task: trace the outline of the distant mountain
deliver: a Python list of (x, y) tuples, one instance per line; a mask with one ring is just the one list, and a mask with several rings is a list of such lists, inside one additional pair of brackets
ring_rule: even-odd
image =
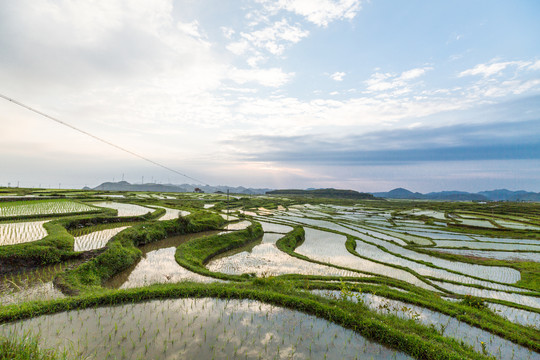
[(478, 192), (489, 199), (493, 201), (540, 201), (540, 193), (529, 192), (521, 190), (519, 191), (510, 191), (506, 189), (499, 189), (497, 190)]
[(540, 193), (528, 192), (522, 190), (518, 191), (512, 191), (505, 189), (503, 189), (473, 193), (458, 191), (453, 191), (431, 192), (426, 194), (422, 194), (417, 192), (414, 193), (406, 189), (401, 188), (397, 188), (388, 192), (378, 192), (372, 193), (374, 196), (391, 199), (410, 199), (433, 200), (462, 201), (540, 201)]
[(337, 189), (330, 188), (326, 189), (303, 190), (297, 189), (288, 189), (268, 191), (267, 194), (272, 195), (287, 195), (306, 196), (326, 198), (356, 199), (374, 199), (374, 195), (367, 193), (362, 193), (352, 190), (343, 190)]
[(94, 188), (92, 190), (109, 191), (142, 191), (165, 192), (194, 192), (195, 187), (202, 190), (206, 193), (214, 193), (218, 191), (226, 193), (228, 189), (230, 193), (251, 195), (258, 194), (263, 194), (273, 189), (268, 189), (264, 188), (262, 189), (239, 187), (221, 186), (223, 185), (216, 186), (185, 184), (178, 185), (170, 184), (157, 184), (153, 183), (139, 184), (132, 184), (126, 181), (122, 181), (118, 182), (105, 182)]
[(387, 192), (372, 193), (374, 196), (379, 197), (394, 199), (423, 199), (424, 195), (418, 192), (414, 193), (406, 189), (402, 188), (397, 188)]
[(482, 195), (459, 191), (443, 191), (441, 192), (435, 192), (429, 193), (424, 195), (426, 199), (439, 200), (464, 201), (488, 201), (489, 199)]

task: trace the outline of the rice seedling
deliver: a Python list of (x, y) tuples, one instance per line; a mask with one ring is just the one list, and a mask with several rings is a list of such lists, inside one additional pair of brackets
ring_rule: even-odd
[(100, 209), (93, 206), (70, 200), (33, 200), (31, 201), (5, 202), (0, 202), (0, 219), (5, 218), (10, 218), (34, 216), (42, 215), (59, 214), (94, 212)]

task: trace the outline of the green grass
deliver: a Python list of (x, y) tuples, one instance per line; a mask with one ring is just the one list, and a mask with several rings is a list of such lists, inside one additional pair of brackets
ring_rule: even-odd
[(34, 337), (27, 337), (11, 339), (0, 337), (0, 360), (53, 360), (66, 359), (66, 355), (59, 355), (55, 349), (49, 349), (43, 350), (38, 347), (38, 340)]
[(208, 212), (198, 212), (188, 216), (173, 220), (161, 221), (149, 224), (140, 224), (127, 229), (114, 236), (108, 243), (106, 249), (102, 254), (72, 270), (67, 271), (56, 278), (54, 283), (64, 292), (70, 294), (88, 293), (95, 291), (103, 291), (102, 284), (116, 274), (127, 268), (138, 260), (142, 254), (138, 246), (164, 239), (169, 236), (219, 229), (225, 223), (221, 216)]
[[(342, 284), (327, 282), (341, 280), (361, 288), (361, 292), (370, 292), (442, 313), (540, 353), (540, 331), (513, 323), (478, 305), (482, 299), (454, 303), (443, 300), (436, 294), (395, 279), (379, 276), (356, 278), (345, 278), (291, 274), (265, 278), (254, 278), (248, 274), (232, 275), (210, 272), (204, 265), (213, 257), (226, 251), (254, 243), (263, 233), (258, 223), (240, 231), (194, 239), (179, 246), (175, 255), (176, 261), (181, 265), (199, 274), (232, 281), (225, 284), (199, 284), (187, 283), (159, 285), (127, 290), (110, 290), (102, 287), (103, 282), (138, 261), (141, 255), (138, 246), (159, 240), (169, 236), (220, 228), (224, 223), (222, 217), (210, 211), (197, 211), (206, 202), (215, 203), (214, 211), (227, 206), (223, 199), (216, 197), (203, 200), (157, 199), (142, 199), (135, 201), (142, 205), (157, 205), (192, 211), (192, 215), (176, 220), (154, 222), (160, 212), (131, 219), (119, 218), (110, 212), (65, 218), (47, 223), (48, 236), (36, 242), (0, 247), (0, 261), (18, 259), (34, 261), (37, 265), (63, 261), (78, 254), (73, 252), (73, 234), (118, 226), (126, 222), (137, 224), (115, 236), (100, 255), (75, 269), (62, 274), (54, 281), (67, 293), (79, 295), (53, 301), (24, 303), (19, 305), (0, 307), (0, 323), (68, 310), (127, 303), (156, 299), (187, 297), (204, 297), (252, 299), (318, 316), (355, 331), (369, 339), (421, 359), (487, 359), (483, 355), (456, 341), (442, 336), (431, 328), (411, 320), (404, 320), (391, 315), (382, 315), (368, 309), (361, 304), (322, 298), (303, 291), (316, 288), (339, 290)], [(474, 212), (490, 218), (486, 211), (492, 204), (396, 201), (373, 200), (360, 202), (363, 207), (389, 210), (397, 217), (402, 210), (414, 208), (437, 210), (445, 213)], [(517, 285), (540, 291), (540, 264), (527, 262), (514, 262), (465, 258), (457, 255), (433, 253), (426, 248), (410, 246), (416, 251), (451, 260), (494, 266), (510, 266), (520, 271), (522, 278)], [(289, 206), (298, 203), (353, 205), (359, 203), (348, 200), (260, 198), (246, 196), (239, 199), (230, 198), (229, 208), (252, 208), (263, 207), (274, 210), (279, 205)], [(55, 359), (46, 351), (41, 353), (32, 339), (4, 340), (0, 345), (0, 354), (9, 352), (1, 349), (20, 349), (21, 359)], [(290, 255), (308, 261), (347, 270), (354, 270), (312, 260), (293, 251), (304, 242), (304, 228), (296, 225), (293, 230), (277, 241), (276, 246)], [(536, 204), (502, 204), (494, 206), (494, 217), (520, 216), (532, 219), (540, 219), (540, 206)], [(468, 228), (461, 226), (450, 226), (449, 230), (456, 233), (469, 232), (480, 235), (540, 238), (537, 232), (515, 230)], [(349, 236), (346, 245), (350, 252), (354, 252), (354, 239)], [(52, 191), (51, 194), (60, 196), (65, 193)], [(389, 287), (402, 288), (405, 292), (397, 291)], [(510, 304), (489, 298), (491, 302)], [(76, 196), (86, 197), (79, 190)], [(28, 349), (30, 355), (24, 355)]]
[(101, 224), (114, 224), (120, 222), (130, 222), (147, 221), (160, 216), (166, 211), (163, 209), (158, 209), (151, 213), (136, 217), (116, 217), (116, 210), (110, 209), (106, 215), (82, 215), (69, 217), (51, 221), (43, 224), (48, 234), (43, 239), (31, 242), (12, 245), (0, 246), (0, 274), (14, 272), (24, 268), (32, 268), (61, 262), (74, 258), (80, 257), (80, 253), (73, 251), (74, 242), (74, 238), (70, 231), (95, 226)]
[(474, 352), (471, 348), (452, 339), (443, 337), (428, 327), (411, 320), (404, 320), (394, 316), (382, 315), (371, 311), (362, 305), (350, 302), (327, 299), (296, 290), (291, 283), (274, 278), (259, 279), (254, 287), (250, 282), (222, 284), (195, 284), (191, 283), (164, 285), (156, 285), (149, 287), (120, 291), (111, 291), (54, 301), (27, 303), (17, 307), (13, 306), (0, 309), (0, 323), (20, 319), (70, 310), (137, 302), (155, 299), (163, 299), (189, 297), (193, 298), (212, 297), (224, 299), (252, 299), (314, 315), (355, 331), (368, 339), (406, 353), (420, 359), (446, 360), (455, 359), (489, 359), (484, 355)]
[(517, 283), (512, 285), (540, 292), (540, 263), (520, 261), (511, 261), (471, 257), (434, 251), (430, 251), (429, 248), (424, 249), (416, 247), (414, 247), (414, 251), (443, 259), (481, 265), (492, 266), (498, 266), (511, 267), (521, 272), (521, 278)]
[(220, 254), (230, 250), (244, 246), (261, 238), (263, 234), (262, 226), (258, 223), (254, 223), (244, 230), (230, 232), (226, 234), (209, 236), (196, 239), (182, 244), (178, 246), (175, 256), (177, 263), (191, 271), (204, 275), (225, 280), (242, 281), (248, 277), (247, 273), (241, 276), (212, 272), (204, 266), (210, 259)]

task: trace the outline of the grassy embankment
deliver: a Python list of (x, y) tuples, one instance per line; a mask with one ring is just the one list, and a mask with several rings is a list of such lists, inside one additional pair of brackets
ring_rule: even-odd
[(0, 360), (54, 360), (67, 359), (67, 354), (61, 354), (57, 351), (53, 349), (41, 349), (37, 338), (28, 336), (20, 339), (14, 339), (2, 338), (0, 335)]
[(109, 224), (109, 226), (114, 227), (119, 223), (132, 222), (143, 222), (151, 220), (163, 215), (166, 210), (160, 209), (153, 212), (141, 216), (125, 217), (116, 217), (117, 211), (112, 209), (107, 209), (100, 215), (90, 214), (75, 216), (71, 216), (56, 220), (49, 221), (43, 225), (47, 232), (47, 236), (40, 240), (18, 244), (2, 246), (0, 248), (0, 274), (14, 272), (26, 268), (30, 268), (62, 262), (71, 259), (80, 257), (81, 253), (73, 251), (74, 242), (74, 238), (70, 231), (100, 224)]
[(60, 274), (55, 280), (55, 284), (61, 288), (65, 293), (74, 294), (102, 291), (101, 285), (108, 279), (133, 264), (140, 258), (142, 253), (137, 247), (145, 244), (163, 239), (169, 236), (219, 229), (225, 222), (221, 216), (208, 212), (196, 212), (186, 217), (182, 217), (178, 219), (137, 225), (123, 231), (112, 238), (108, 243), (105, 251), (95, 258), (73, 270)]
[(230, 250), (242, 247), (261, 238), (263, 234), (262, 226), (258, 223), (254, 223), (244, 230), (230, 232), (226, 234), (209, 236), (200, 238), (181, 244), (177, 249), (175, 256), (177, 263), (191, 271), (204, 275), (224, 280), (243, 281), (250, 277), (248, 274), (238, 275), (232, 275), (221, 273), (212, 272), (204, 266), (211, 258)]
[(488, 357), (473, 351), (470, 347), (452, 339), (443, 336), (432, 329), (412, 320), (404, 320), (394, 316), (382, 315), (369, 310), (365, 306), (347, 301), (328, 299), (295, 289), (292, 283), (273, 278), (257, 279), (254, 283), (246, 282), (234, 282), (226, 284), (195, 284), (191, 283), (164, 285), (156, 285), (149, 287), (120, 291), (110, 291), (53, 301), (28, 303), (18, 306), (13, 306), (0, 309), (0, 323), (41, 315), (77, 309), (137, 302), (155, 299), (163, 299), (189, 297), (194, 298), (211, 297), (225, 299), (250, 299), (288, 308), (317, 316), (353, 330), (371, 340), (409, 354), (419, 359), (432, 359), (436, 360), (451, 359), (488, 359)]
[[(396, 280), (376, 279), (358, 279), (356, 283), (369, 283), (361, 285), (363, 291), (371, 292), (375, 289), (370, 287), (369, 282), (392, 286), (399, 285), (400, 288), (408, 290), (407, 293), (390, 291), (386, 288), (377, 288), (379, 295), (402, 301), (427, 308), (450, 316), (476, 327), (483, 329), (538, 352), (540, 348), (540, 332), (536, 330), (513, 323), (495, 314), (487, 308), (480, 309), (469, 306), (464, 303), (453, 303), (442, 300), (440, 296), (413, 286), (403, 284)], [(298, 226), (286, 236), (277, 242), (277, 247), (291, 255), (309, 261), (314, 261), (306, 257), (295, 253), (294, 250), (304, 242), (304, 231), (302, 227)], [(299, 282), (304, 288), (339, 289), (338, 285), (325, 283), (314, 284), (305, 282)], [(349, 252), (358, 255), (355, 249), (356, 242), (353, 237), (348, 235), (346, 245)], [(302, 276), (286, 277), (300, 280)], [(312, 281), (316, 277), (310, 277)]]

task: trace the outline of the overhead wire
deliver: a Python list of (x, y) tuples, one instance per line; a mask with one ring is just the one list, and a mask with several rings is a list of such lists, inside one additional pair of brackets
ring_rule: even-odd
[(51, 120), (95, 139), (108, 145), (118, 149), (143, 160), (179, 175), (202, 184), (208, 185), (207, 183), (166, 166), (146, 157), (136, 153), (121, 146), (115, 144), (109, 141), (78, 128), (70, 124), (65, 122), (34, 108), (14, 99), (4, 95), (0, 93), (0, 97), (8, 101), (33, 112)]

